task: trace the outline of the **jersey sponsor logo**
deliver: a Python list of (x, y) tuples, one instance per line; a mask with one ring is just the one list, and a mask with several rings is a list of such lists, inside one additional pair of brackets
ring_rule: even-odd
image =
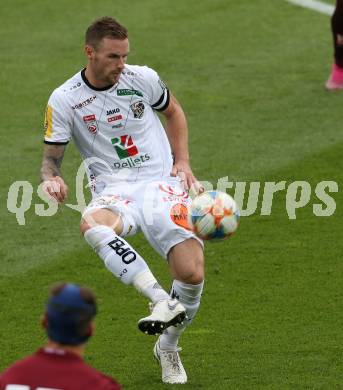
[(118, 116), (109, 117), (107, 120), (110, 124), (111, 122), (123, 119), (122, 115), (116, 115)]
[(134, 119), (135, 118), (141, 119), (143, 116), (145, 107), (143, 101), (139, 100), (141, 101), (134, 102), (134, 103), (130, 105), (130, 107), (134, 115)]
[(122, 128), (125, 126), (121, 123), (117, 124), (115, 124), (111, 126), (113, 129), (118, 128)]
[(136, 74), (135, 73), (131, 71), (123, 70), (122, 73), (123, 75), (127, 74), (125, 75), (131, 76), (135, 76)]
[(96, 118), (94, 114), (90, 114), (92, 115), (83, 116), (83, 119), (85, 122), (95, 120)]
[(138, 150), (136, 146), (133, 142), (132, 137), (128, 135), (123, 135), (119, 137), (112, 138), (111, 141), (120, 159), (124, 159), (138, 154)]
[(175, 224), (184, 228), (188, 230), (190, 230), (189, 224), (188, 221), (188, 208), (183, 204), (179, 203), (174, 205), (173, 205), (170, 212), (170, 216), (172, 220)]
[(108, 109), (106, 114), (107, 116), (115, 114), (120, 112), (120, 109), (118, 108), (114, 108), (116, 109), (109, 110)]
[(83, 116), (83, 119), (90, 133), (95, 134), (97, 133), (98, 128), (96, 118), (94, 114), (91, 115)]
[(142, 163), (147, 162), (150, 158), (149, 154), (139, 155), (137, 154), (139, 153), (137, 148), (133, 141), (131, 136), (127, 135), (123, 135), (119, 137), (112, 138), (111, 141), (117, 153), (119, 158), (125, 161), (119, 162), (115, 162), (114, 167), (118, 169), (121, 168), (131, 168), (141, 166)]
[(117, 255), (121, 257), (122, 261), (126, 264), (130, 264), (132, 262), (136, 260), (136, 255), (134, 251), (129, 248), (131, 247), (126, 246), (126, 243), (125, 243), (121, 240), (119, 238), (115, 238), (114, 240), (108, 243), (108, 244), (114, 251)]
[(81, 86), (81, 82), (76, 83), (78, 84), (72, 86), (72, 87), (69, 88), (70, 91), (78, 88)]
[(82, 102), (77, 104), (74, 106), (72, 106), (72, 109), (77, 110), (75, 109), (80, 109), (90, 104), (96, 99), (96, 95), (92, 96), (88, 98)]
[(147, 154), (136, 156), (138, 157), (133, 158), (131, 157), (127, 158), (122, 162), (115, 163), (113, 164), (115, 169), (124, 168), (134, 168), (139, 167), (143, 164), (142, 163), (146, 162), (150, 160), (150, 157), (148, 153), (145, 153)]
[(121, 96), (136, 95), (142, 97), (143, 97), (143, 93), (137, 90), (133, 89), (117, 89), (117, 96)]

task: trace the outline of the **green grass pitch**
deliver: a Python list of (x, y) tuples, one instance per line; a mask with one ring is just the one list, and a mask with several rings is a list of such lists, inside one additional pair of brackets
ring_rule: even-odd
[[(155, 338), (142, 335), (136, 328), (136, 320), (147, 313), (146, 300), (132, 289), (116, 281), (80, 236), (78, 228), (79, 214), (63, 205), (54, 217), (37, 217), (33, 206), (25, 213), (26, 225), (21, 227), (6, 206), (8, 189), (15, 180), (28, 180), (36, 191), (41, 158), (43, 117), (46, 102), (51, 91), (83, 66), (83, 32), (93, 19), (105, 15), (115, 16), (129, 29), (131, 45), (130, 64), (147, 64), (156, 69), (183, 105), (188, 117), (193, 170), (199, 179), (215, 182), (225, 176), (234, 181), (286, 181), (287, 185), (296, 180), (308, 181), (313, 189), (309, 205), (297, 211), (297, 219), (289, 220), (285, 206), (285, 190), (275, 194), (271, 216), (260, 216), (262, 194), (256, 214), (243, 218), (237, 234), (226, 242), (206, 245), (206, 283), (199, 315), (181, 340), (182, 358), (189, 375), (188, 389), (343, 389), (343, 309), (342, 217), (343, 151), (342, 113), (343, 93), (327, 93), (323, 87), (332, 63), (332, 46), (328, 16), (294, 6), (282, 0), (125, 1), (45, 1), (3, 0), (1, 4), (0, 45), (1, 51), (0, 94), (1, 180), (0, 205), (1, 231), (0, 256), (0, 371), (17, 359), (30, 353), (46, 340), (38, 324), (50, 284), (60, 279), (92, 286), (100, 300), (96, 334), (87, 347), (87, 361), (104, 372), (115, 377), (128, 389), (165, 389), (151, 351)], [(337, 181), (340, 190), (332, 195), (338, 207), (332, 217), (315, 217), (312, 210), (313, 203), (319, 203), (313, 191), (317, 183), (324, 180)], [(165, 288), (169, 288), (170, 280), (166, 265), (139, 235), (130, 240), (147, 260)], [(69, 203), (75, 203), (75, 175), (80, 159), (72, 143), (68, 147), (62, 171), (70, 188)], [(32, 203), (41, 203), (34, 192)]]

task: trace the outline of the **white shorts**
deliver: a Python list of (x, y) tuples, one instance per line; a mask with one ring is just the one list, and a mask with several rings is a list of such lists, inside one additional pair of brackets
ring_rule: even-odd
[(122, 217), (123, 225), (122, 237), (133, 235), (141, 230), (144, 235), (153, 248), (162, 256), (166, 258), (171, 248), (177, 244), (182, 242), (190, 238), (195, 238), (203, 247), (203, 242), (192, 231), (188, 230), (187, 209), (191, 201), (189, 195), (183, 188), (178, 178), (172, 178), (164, 181), (160, 181), (118, 184), (106, 187), (103, 192), (92, 200), (83, 213), (83, 217), (90, 213), (93, 209), (105, 208), (111, 210)]

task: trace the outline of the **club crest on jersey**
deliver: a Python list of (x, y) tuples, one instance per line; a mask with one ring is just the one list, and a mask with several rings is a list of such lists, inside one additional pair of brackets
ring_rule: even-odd
[(143, 101), (139, 100), (141, 101), (134, 102), (134, 103), (130, 105), (130, 107), (134, 115), (134, 119), (135, 118), (141, 119), (143, 116), (145, 107)]
[(87, 127), (88, 131), (92, 134), (96, 134), (98, 130), (98, 127), (95, 115), (93, 114), (91, 115), (83, 116), (83, 119)]

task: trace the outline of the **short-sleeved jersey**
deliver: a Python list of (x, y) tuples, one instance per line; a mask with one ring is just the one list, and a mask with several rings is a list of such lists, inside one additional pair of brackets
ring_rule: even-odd
[[(46, 111), (44, 143), (67, 144), (72, 137), (83, 159), (87, 161), (86, 167), (93, 193), (100, 193), (106, 184), (127, 181), (158, 180), (170, 175), (173, 161), (170, 145), (164, 129), (157, 115), (157, 111), (162, 111), (168, 107), (169, 101), (169, 90), (154, 70), (145, 66), (126, 65), (117, 83), (111, 87), (104, 89), (97, 89), (90, 85), (85, 76), (85, 69), (79, 72), (54, 91), (49, 100)], [(92, 164), (88, 161), (93, 157)]]
[(6, 370), (3, 374), (0, 374), (0, 390), (16, 389), (27, 390), (34, 390), (38, 388), (46, 388), (50, 390), (119, 390), (123, 387), (113, 379), (105, 375), (84, 363), (80, 357), (73, 353), (60, 350), (54, 350), (47, 348), (40, 348), (37, 352), (30, 356), (17, 362)]

